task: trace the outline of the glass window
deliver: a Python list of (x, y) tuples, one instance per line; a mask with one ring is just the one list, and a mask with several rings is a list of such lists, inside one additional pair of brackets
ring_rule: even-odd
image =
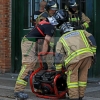
[[(33, 15), (34, 11), (38, 11), (39, 9), (39, 3), (43, 0), (23, 0), (25, 1), (24, 4), (24, 29), (27, 29), (35, 27), (32, 25), (32, 13)], [(54, 0), (57, 1), (59, 4), (60, 6), (60, 0)], [(50, 0), (46, 0), (44, 1), (48, 1)]]

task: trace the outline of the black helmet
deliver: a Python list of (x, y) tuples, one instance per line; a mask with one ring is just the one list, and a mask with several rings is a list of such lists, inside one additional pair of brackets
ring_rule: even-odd
[(77, 7), (78, 6), (75, 0), (69, 0), (68, 3), (69, 1), (69, 6), (70, 8)]
[(61, 9), (57, 11), (56, 12), (54, 16), (57, 21), (59, 24), (60, 26), (63, 22), (67, 22), (68, 20), (68, 12), (63, 9)]
[(49, 2), (48, 0), (47, 6), (46, 4), (45, 8), (47, 11), (51, 9), (53, 10), (57, 10), (58, 8), (58, 4), (55, 2), (51, 0)]
[(64, 33), (72, 31), (74, 27), (71, 27), (71, 23), (67, 22), (64, 22), (60, 27), (60, 34), (63, 35)]

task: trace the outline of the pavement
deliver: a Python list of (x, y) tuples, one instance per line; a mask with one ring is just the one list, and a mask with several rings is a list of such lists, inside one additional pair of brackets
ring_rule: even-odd
[[(13, 97), (15, 83), (16, 79), (18, 75), (19, 74), (8, 73), (4, 73), (6, 74), (0, 74), (0, 100), (15, 100), (14, 95)], [(83, 100), (100, 100), (100, 78), (88, 78), (88, 82), (87, 89), (86, 88), (85, 96)], [(26, 100), (51, 100), (49, 99), (45, 99), (36, 97), (32, 92), (30, 88), (29, 84), (28, 82), (27, 88), (26, 86), (25, 92), (28, 93), (29, 97), (30, 98)], [(61, 100), (68, 100), (66, 99), (58, 99)]]

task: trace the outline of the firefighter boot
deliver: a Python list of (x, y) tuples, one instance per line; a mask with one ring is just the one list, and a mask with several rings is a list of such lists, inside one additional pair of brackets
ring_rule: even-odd
[(84, 100), (82, 98), (84, 97), (79, 97), (79, 100)]
[(75, 98), (77, 99), (68, 99), (71, 100), (79, 100), (79, 98)]
[(26, 100), (28, 98), (28, 94), (26, 94), (23, 92), (15, 92), (14, 95), (18, 100)]

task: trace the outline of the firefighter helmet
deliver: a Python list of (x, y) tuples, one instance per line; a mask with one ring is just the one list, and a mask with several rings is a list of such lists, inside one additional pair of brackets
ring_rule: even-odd
[(69, 0), (68, 3), (69, 1), (69, 6), (70, 8), (77, 7), (78, 6), (75, 0)]
[(54, 15), (57, 21), (58, 19), (58, 21), (61, 20), (66, 20), (68, 14), (66, 13), (68, 12), (63, 9), (59, 9), (61, 10), (56, 11), (55, 15)]
[(58, 27), (63, 23), (68, 21), (68, 12), (63, 9), (61, 9), (57, 11), (56, 12), (54, 15), (55, 18), (59, 24)]
[(59, 24), (56, 19), (56, 18), (52, 16), (53, 17), (47, 17), (48, 21), (53, 25), (55, 26)]
[(75, 27), (71, 27), (71, 23), (67, 22), (64, 22), (60, 27), (60, 32), (62, 36), (64, 33), (72, 31), (74, 28)]
[(51, 9), (53, 10), (57, 10), (58, 8), (58, 4), (52, 0), (50, 0), (49, 2), (48, 0), (47, 6), (46, 4), (45, 8), (47, 11)]

